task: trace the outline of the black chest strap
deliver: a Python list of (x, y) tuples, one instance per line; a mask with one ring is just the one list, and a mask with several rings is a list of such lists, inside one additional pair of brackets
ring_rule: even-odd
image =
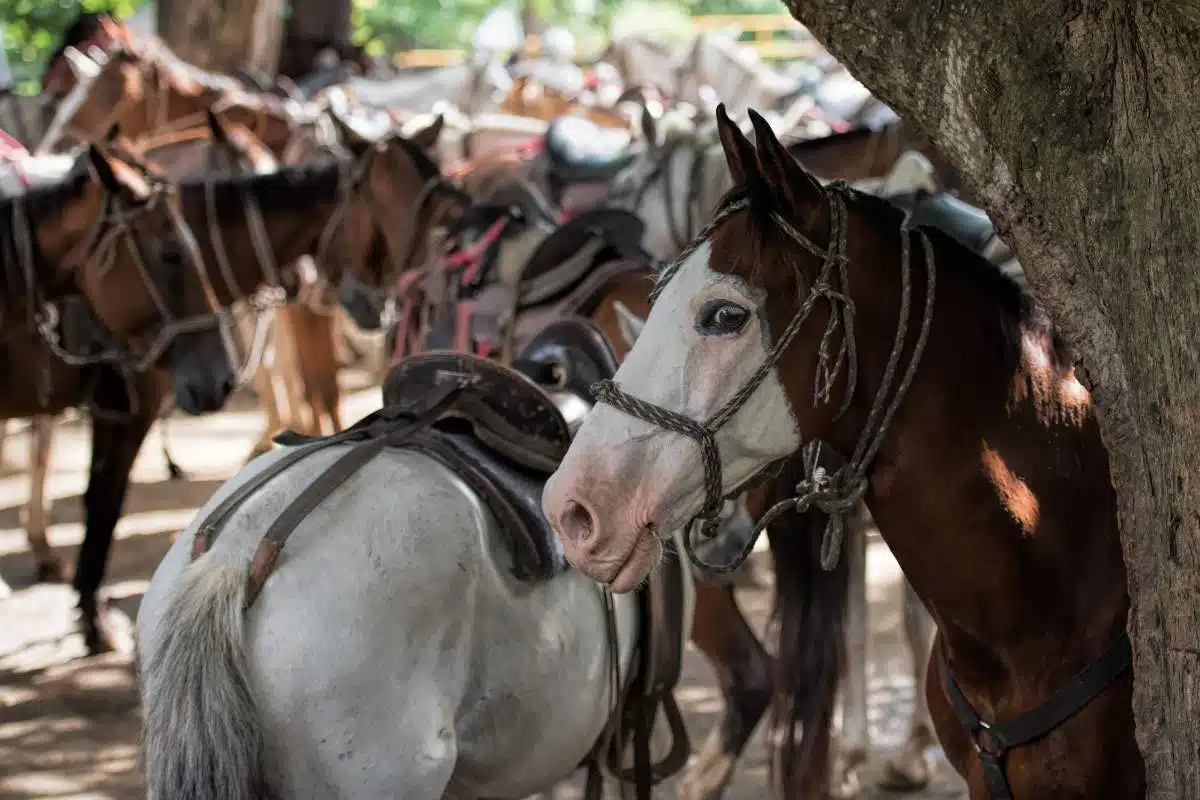
[(1080, 711), (1105, 690), (1132, 664), (1132, 646), (1127, 633), (1123, 631), (1101, 655), (1039, 706), (1004, 723), (992, 724), (982, 719), (965, 696), (951, 674), (943, 652), (939, 647), (937, 654), (940, 676), (958, 718), (970, 734), (981, 761), (984, 779), (993, 800), (1013, 800), (1013, 793), (1006, 776), (1005, 757), (1010, 750), (1033, 742), (1049, 734)]

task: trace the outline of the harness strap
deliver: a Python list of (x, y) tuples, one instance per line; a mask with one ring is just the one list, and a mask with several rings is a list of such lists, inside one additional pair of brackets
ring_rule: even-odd
[(1110, 686), (1132, 663), (1132, 645), (1127, 633), (1123, 631), (1096, 660), (1092, 662), (1039, 706), (1004, 723), (989, 723), (982, 719), (953, 678), (943, 650), (939, 648), (937, 654), (940, 675), (958, 719), (970, 733), (980, 758), (986, 785), (994, 800), (1012, 800), (1013, 794), (1008, 782), (1004, 763), (1007, 753), (1014, 748), (1034, 742), (1055, 730), (1080, 711)]
[[(276, 438), (281, 444), (298, 446), (238, 488), (213, 510), (199, 527), (193, 541), (192, 561), (210, 550), (225, 524), (247, 499), (270, 481), (313, 453), (338, 444), (364, 440), (372, 446), (377, 442), (389, 442), (407, 435), (439, 415), (455, 401), (466, 384), (455, 382), (447, 385), (426, 409), (412, 412), (407, 409), (385, 408), (370, 415), (351, 428), (339, 434), (314, 440), (286, 431)], [(324, 472), (285, 509), (269, 530), (254, 557), (251, 578), (251, 593), (247, 597), (247, 603), (252, 602), (274, 563), (274, 559), (290, 531), (325, 497), (371, 459), (365, 459), (343, 476), (335, 477), (354, 462), (343, 464), (349, 453)], [(323, 491), (319, 498), (309, 492), (318, 485)], [(375, 435), (381, 428), (390, 429), (384, 437)], [(275, 551), (268, 562), (268, 542)], [(370, 449), (364, 446), (351, 449), (350, 453)], [(296, 513), (299, 506), (305, 507), (302, 513)], [(287, 529), (280, 524), (286, 517)]]

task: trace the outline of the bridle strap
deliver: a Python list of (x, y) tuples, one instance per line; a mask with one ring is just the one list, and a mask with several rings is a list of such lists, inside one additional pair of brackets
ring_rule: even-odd
[[(819, 346), (813, 405), (828, 402), (842, 369), (846, 367), (846, 390), (837, 418), (848, 410), (857, 382), (857, 358), (854, 336), (854, 307), (848, 289), (846, 186), (840, 182), (826, 187), (830, 220), (829, 247), (819, 248), (778, 212), (771, 212), (770, 219), (800, 247), (823, 262), (813, 288), (756, 371), (721, 408), (703, 423), (627, 394), (613, 380), (600, 381), (592, 389), (598, 403), (602, 401), (629, 415), (656, 426), (689, 437), (699, 444), (705, 479), (705, 502), (695, 521), (700, 521), (700, 535), (715, 536), (721, 504), (767, 474), (774, 465), (768, 466), (729, 492), (725, 492), (716, 433), (741, 409), (777, 365), (820, 299), (828, 300), (833, 308)], [(817, 448), (810, 447), (805, 479), (796, 487), (796, 496), (772, 506), (759, 522), (747, 544), (732, 562), (721, 565), (709, 564), (696, 555), (691, 524), (683, 538), (688, 557), (701, 568), (719, 574), (735, 570), (750, 553), (757, 538), (776, 517), (791, 508), (801, 512), (815, 506), (830, 515), (822, 541), (821, 565), (832, 570), (840, 556), (845, 519), (867, 492), (867, 474), (920, 363), (932, 319), (936, 275), (933, 249), (924, 231), (911, 229), (907, 215), (901, 226), (901, 310), (893, 349), (852, 458), (831, 476), (816, 466)], [(906, 370), (895, 391), (891, 391), (904, 347), (910, 309), (911, 279), (911, 237), (915, 234), (921, 238), (927, 275), (923, 323)], [(709, 239), (716, 227), (732, 215), (750, 207), (745, 197), (727, 204), (683, 253), (661, 276), (653, 300), (699, 245)], [(831, 363), (829, 350), (836, 328), (841, 327), (841, 346)]]

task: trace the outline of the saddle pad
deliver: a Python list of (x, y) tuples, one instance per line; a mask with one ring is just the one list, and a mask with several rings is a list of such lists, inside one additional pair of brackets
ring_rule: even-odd
[(434, 428), (415, 436), (401, 448), (416, 450), (439, 460), (467, 483), (495, 516), (505, 537), (512, 560), (511, 572), (518, 580), (530, 583), (548, 579), (566, 570), (569, 566), (561, 544), (541, 510), (541, 496), (547, 475), (524, 468), (492, 450), (469, 434), (452, 433)]

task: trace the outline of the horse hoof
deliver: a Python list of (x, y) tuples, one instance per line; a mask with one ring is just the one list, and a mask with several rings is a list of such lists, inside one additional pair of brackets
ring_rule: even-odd
[(842, 754), (839, 758), (834, 770), (830, 790), (830, 796), (839, 800), (847, 800), (858, 797), (863, 788), (862, 772), (866, 768), (868, 761), (867, 751), (856, 748)]
[(678, 800), (719, 800), (731, 778), (737, 759), (736, 755), (724, 751), (719, 737), (713, 736), (708, 739), (698, 756), (694, 759), (677, 784), (677, 792)]
[(38, 564), (36, 575), (36, 583), (66, 583), (69, 579), (69, 571), (65, 562), (56, 557), (52, 557)]
[(92, 656), (119, 650), (118, 642), (116, 633), (113, 629), (106, 612), (101, 608), (90, 608), (81, 605), (81, 624), (85, 645), (88, 655)]
[(888, 760), (885, 766), (884, 773), (879, 780), (878, 785), (881, 789), (899, 792), (910, 792), (922, 790), (929, 784), (931, 777), (928, 763), (923, 754), (919, 753), (906, 753), (898, 757)]

